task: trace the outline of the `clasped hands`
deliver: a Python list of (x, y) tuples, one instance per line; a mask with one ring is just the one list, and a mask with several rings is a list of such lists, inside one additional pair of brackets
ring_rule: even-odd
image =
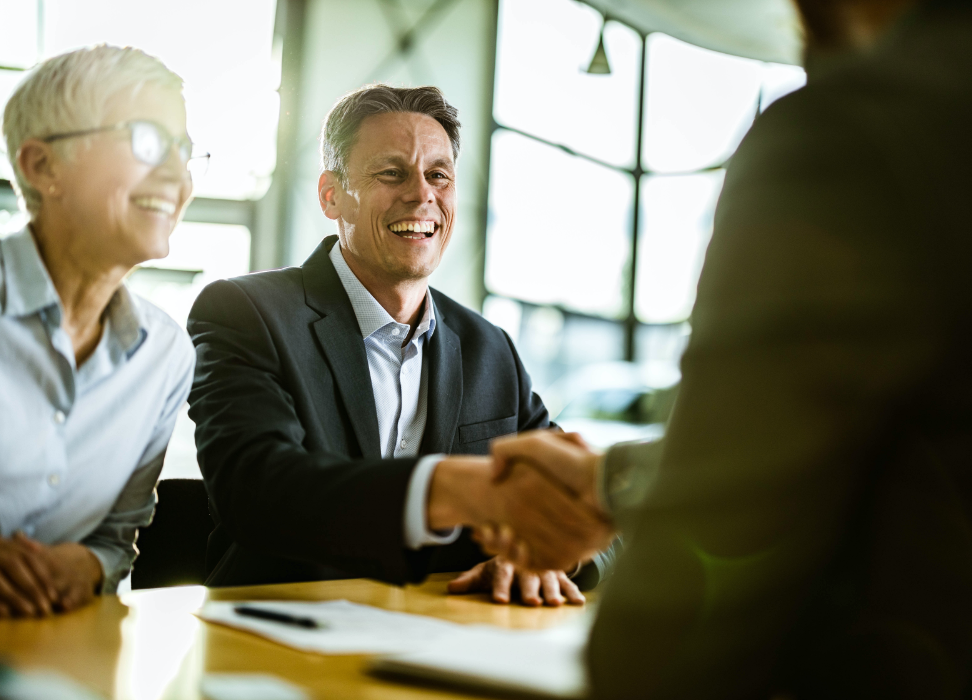
[(473, 528), (475, 538), (486, 552), (498, 557), (477, 567), (450, 584), (450, 592), (492, 589), (494, 600), (508, 603), (511, 582), (518, 581), (524, 604), (540, 605), (539, 588), (548, 604), (558, 605), (564, 600), (557, 590), (558, 585), (572, 604), (584, 599), (565, 575), (609, 545), (615, 531), (597, 498), (597, 474), (599, 455), (590, 450), (579, 435), (549, 431), (536, 431), (494, 441), (490, 457), (448, 457), (438, 464), (429, 492), (428, 521), (432, 529), (446, 529), (460, 524)]
[(66, 612), (83, 606), (93, 598), (102, 578), (101, 564), (88, 548), (78, 543), (63, 543), (55, 545), (44, 545), (18, 532), (12, 538), (0, 538), (0, 619), (10, 617), (42, 617), (57, 612)]

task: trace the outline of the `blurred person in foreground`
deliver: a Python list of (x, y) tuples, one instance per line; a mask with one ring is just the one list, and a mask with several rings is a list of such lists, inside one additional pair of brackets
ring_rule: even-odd
[(176, 416), (189, 391), (195, 358), (187, 334), (162, 311), (127, 291), (122, 279), (140, 262), (167, 256), (169, 238), (191, 195), (191, 180), (187, 167), (190, 151), (181, 80), (159, 61), (135, 49), (101, 46), (51, 58), (35, 68), (14, 92), (4, 110), (3, 131), (16, 179), (15, 185), (30, 218), (27, 227), (0, 242), (0, 616), (48, 614), (80, 607), (98, 593), (113, 593), (135, 559), (137, 529), (150, 523), (155, 503), (154, 489)]
[(218, 523), (208, 550), (209, 585), (227, 586), (368, 576), (400, 584), (422, 580), (429, 572), (470, 570), (450, 584), (450, 592), (489, 591), (496, 602), (507, 603), (516, 587), (526, 605), (585, 602), (570, 573), (596, 583), (602, 566), (596, 561), (584, 571), (574, 561), (559, 570), (516, 572), (510, 562), (486, 558), (462, 527), (495, 517), (498, 496), (485, 455), (492, 438), (552, 425), (507, 334), (427, 284), (441, 261), (455, 228), (460, 127), (456, 110), (435, 87), (401, 88), (372, 84), (342, 97), (327, 116), (322, 133), (318, 200), (324, 216), (336, 222), (338, 235), (327, 237), (302, 265), (215, 282), (202, 291), (191, 312), (188, 327), (199, 357), (190, 400), (200, 464)]
[[(662, 444), (616, 446), (602, 457), (554, 435), (536, 434), (498, 443), (494, 451), (504, 470), (509, 519), (481, 537), (496, 552), (516, 541), (515, 561), (546, 567), (581, 555), (556, 537), (556, 512), (538, 518), (529, 490), (517, 488), (517, 480), (541, 469), (578, 497), (568, 517), (599, 510), (626, 534), (626, 550), (605, 593), (587, 653), (594, 698), (969, 698), (972, 667), (972, 375), (967, 338), (972, 324), (972, 229), (967, 204), (972, 185), (972, 4), (966, 1), (800, 0), (809, 38), (807, 87), (775, 103), (756, 121), (729, 168), (699, 286), (691, 340), (682, 362), (683, 385)], [(604, 520), (590, 517), (590, 547), (604, 536)]]

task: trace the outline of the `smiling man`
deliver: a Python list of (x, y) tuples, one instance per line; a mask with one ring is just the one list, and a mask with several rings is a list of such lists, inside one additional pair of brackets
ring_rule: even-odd
[(460, 527), (492, 519), (501, 506), (486, 457), (444, 455), (486, 455), (491, 438), (551, 425), (507, 334), (427, 285), (429, 275), (439, 266), (455, 224), (459, 124), (456, 111), (436, 88), (393, 88), (377, 84), (344, 96), (329, 114), (321, 138), (322, 173), (318, 190), (323, 213), (337, 223), (338, 235), (326, 238), (302, 266), (218, 282), (203, 291), (189, 317), (199, 365), (190, 399), (200, 463), (218, 524), (210, 540), (210, 585), (235, 585), (364, 576), (400, 583), (419, 580), (430, 572), (475, 568), (452, 587), (456, 592), (479, 587), (493, 588), (496, 601), (509, 601), (511, 581), (516, 577), (525, 603), (583, 602), (583, 596), (563, 572), (514, 573), (510, 565), (485, 558)]

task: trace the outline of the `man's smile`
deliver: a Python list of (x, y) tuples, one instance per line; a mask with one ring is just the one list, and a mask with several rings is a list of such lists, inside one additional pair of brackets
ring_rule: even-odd
[(412, 220), (401, 220), (388, 225), (388, 229), (393, 233), (401, 238), (412, 240), (423, 240), (427, 238), (431, 238), (439, 228), (439, 224), (433, 220), (421, 219), (416, 219)]

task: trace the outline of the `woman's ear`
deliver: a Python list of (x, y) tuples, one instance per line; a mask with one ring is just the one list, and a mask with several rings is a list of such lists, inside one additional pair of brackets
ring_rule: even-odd
[(58, 160), (51, 145), (38, 139), (27, 139), (19, 148), (17, 154), (17, 164), (23, 176), (31, 186), (44, 196), (56, 195), (61, 189), (60, 184), (60, 169), (58, 165)]

